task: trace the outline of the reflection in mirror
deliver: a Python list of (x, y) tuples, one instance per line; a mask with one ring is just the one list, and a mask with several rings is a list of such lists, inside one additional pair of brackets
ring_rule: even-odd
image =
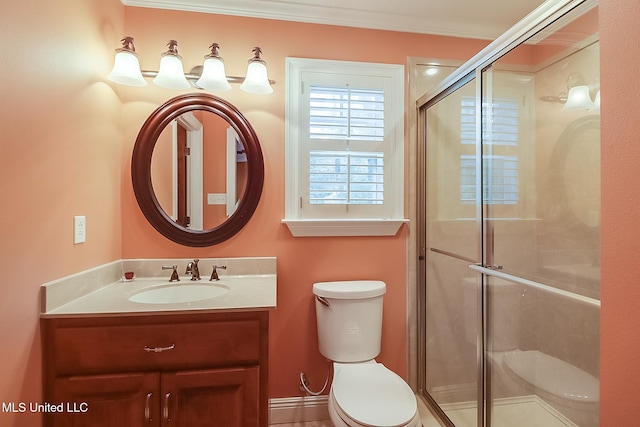
[[(494, 263), (504, 266), (504, 272), (517, 275), (583, 296), (598, 299), (600, 292), (600, 173), (600, 112), (595, 100), (599, 98), (600, 53), (598, 31), (598, 9), (592, 5), (577, 17), (569, 15), (539, 32), (531, 40), (503, 56), (485, 74), (485, 81), (491, 81), (486, 91), (491, 100), (491, 126), (485, 131), (495, 139), (486, 151), (493, 163), (490, 167), (494, 191), (499, 190), (509, 174), (513, 205), (491, 204), (490, 209), (496, 218), (513, 218), (509, 222), (496, 220), (493, 226)], [(567, 108), (570, 84), (576, 75), (580, 75), (581, 84), (586, 84), (586, 101), (581, 108)], [(513, 247), (527, 248), (519, 257)]]
[(225, 120), (216, 114), (205, 111), (190, 111), (179, 116), (164, 129), (158, 138), (152, 157), (151, 172), (153, 189), (160, 205), (166, 214), (179, 225), (194, 230), (203, 230), (215, 228), (224, 222), (236, 209), (239, 201), (244, 193), (247, 179), (247, 162), (245, 150), (236, 133)]
[(597, 239), (597, 235), (593, 237), (593, 231), (599, 233), (600, 221), (600, 204), (601, 190), (600, 174), (593, 171), (599, 171), (600, 163), (600, 117), (596, 115), (587, 115), (577, 119), (568, 125), (557, 141), (553, 150), (551, 163), (552, 171), (549, 175), (549, 184), (550, 192), (555, 208), (555, 220), (565, 222), (566, 227), (579, 234), (585, 241), (581, 242), (580, 247), (593, 247), (592, 252), (599, 246), (589, 239)]

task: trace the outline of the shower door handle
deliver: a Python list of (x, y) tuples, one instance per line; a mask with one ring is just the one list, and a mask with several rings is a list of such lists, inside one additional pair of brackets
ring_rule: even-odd
[(480, 263), (474, 263), (469, 266), (470, 267), (474, 267), (472, 266), (484, 268), (496, 271), (503, 270), (503, 266), (501, 265), (491, 265)]

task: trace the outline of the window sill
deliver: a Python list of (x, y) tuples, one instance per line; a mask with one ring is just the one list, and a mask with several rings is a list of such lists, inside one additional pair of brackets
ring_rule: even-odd
[(291, 219), (283, 219), (282, 222), (287, 225), (291, 233), (295, 237), (328, 236), (395, 236), (403, 223), (408, 223), (409, 219), (353, 219), (349, 220), (341, 219), (315, 219), (311, 220)]

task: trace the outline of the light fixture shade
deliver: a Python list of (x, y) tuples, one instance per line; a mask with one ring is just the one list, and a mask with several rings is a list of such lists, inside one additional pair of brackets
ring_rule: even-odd
[(599, 109), (600, 107), (600, 90), (598, 90), (595, 96), (594, 103), (593, 101), (594, 107), (591, 109)]
[(177, 43), (174, 39), (168, 42), (169, 49), (162, 54), (159, 71), (153, 82), (159, 86), (171, 89), (186, 89), (191, 87), (185, 76), (181, 58), (178, 54), (177, 49)]
[(588, 86), (584, 85), (576, 86), (570, 88), (567, 96), (567, 100), (565, 104), (562, 109), (563, 111), (576, 110), (586, 110), (593, 109), (595, 106), (591, 99)]
[(268, 94), (273, 92), (273, 89), (270, 84), (267, 73), (266, 62), (260, 58), (261, 50), (259, 47), (253, 48), (254, 57), (249, 60), (247, 70), (246, 76), (240, 88), (246, 92), (256, 94)]
[(153, 81), (156, 85), (171, 89), (185, 89), (190, 87), (190, 86), (184, 75), (183, 65), (179, 57), (168, 55), (162, 57), (158, 74)]
[(107, 77), (110, 80), (117, 83), (132, 86), (146, 86), (147, 84), (142, 75), (138, 59), (135, 50), (133, 37), (127, 36), (121, 40), (122, 44), (121, 48), (117, 49), (112, 70)]
[(438, 68), (434, 66), (435, 67), (430, 67), (425, 70), (425, 74), (428, 76), (432, 76), (438, 74), (439, 70)]
[(137, 56), (131, 52), (122, 51), (116, 53), (113, 68), (107, 78), (112, 81), (121, 84), (131, 86), (145, 86), (147, 83), (142, 76)]
[(203, 66), (202, 73), (196, 84), (197, 87), (204, 89), (215, 91), (227, 91), (232, 89), (227, 79), (223, 59), (218, 54), (219, 46), (217, 43), (213, 43), (210, 47), (211, 49), (211, 53), (205, 57), (205, 61)]

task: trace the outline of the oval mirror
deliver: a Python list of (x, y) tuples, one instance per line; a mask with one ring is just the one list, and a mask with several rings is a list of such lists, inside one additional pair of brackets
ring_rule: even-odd
[(600, 116), (591, 114), (580, 118), (569, 124), (559, 138), (553, 150), (549, 175), (550, 193), (554, 200), (555, 216), (570, 225), (570, 229), (581, 232), (595, 228), (599, 228), (600, 219), (600, 175), (592, 172), (600, 168)]
[(225, 241), (237, 233), (249, 220), (256, 208), (262, 192), (264, 173), (264, 165), (261, 148), (254, 130), (244, 116), (231, 104), (210, 94), (188, 94), (175, 97), (157, 108), (146, 120), (139, 133), (133, 150), (131, 172), (135, 196), (144, 215), (154, 228), (172, 241), (189, 246), (209, 246)]

